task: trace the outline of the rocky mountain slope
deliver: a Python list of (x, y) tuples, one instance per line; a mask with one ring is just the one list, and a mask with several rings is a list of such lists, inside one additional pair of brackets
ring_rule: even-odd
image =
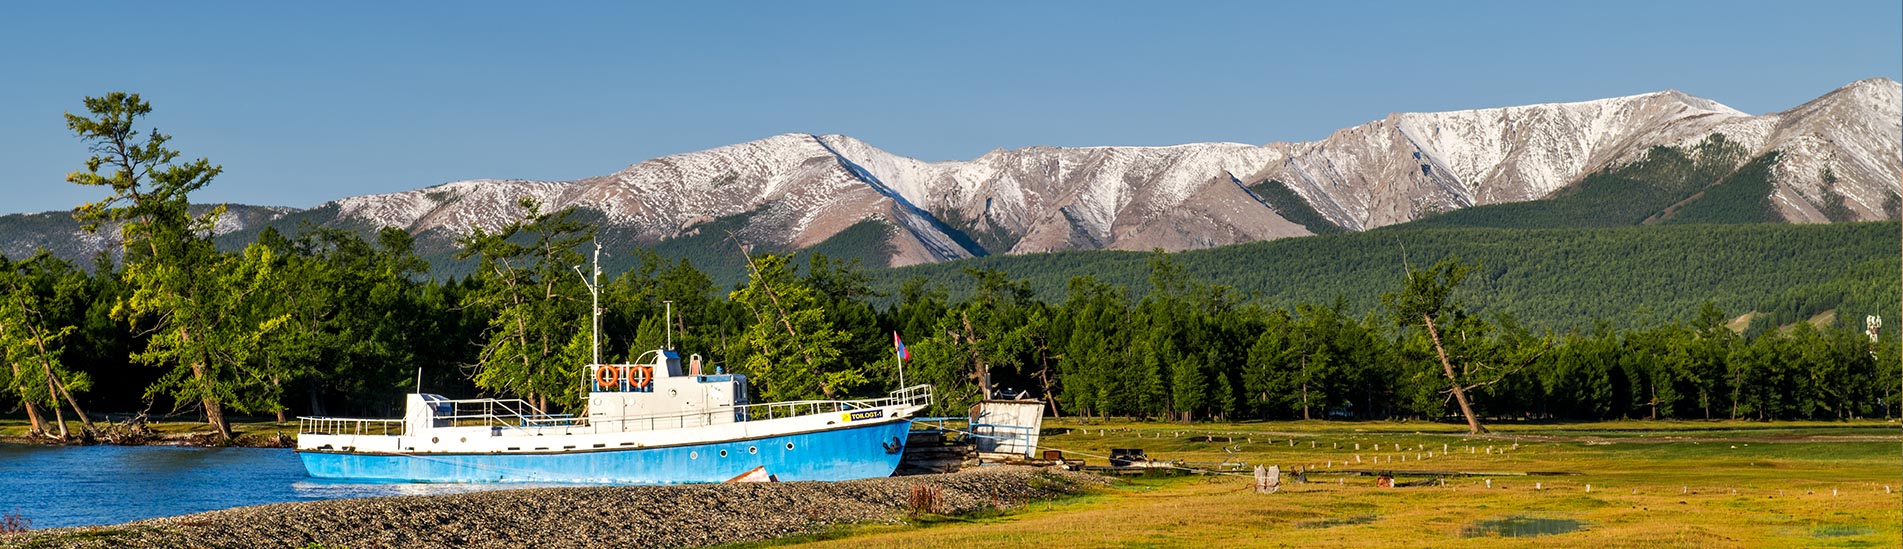
[[(848, 136), (793, 134), (648, 160), (609, 175), (573, 181), (472, 180), (395, 193), (350, 197), (303, 212), (246, 218), (246, 227), (276, 218), (345, 227), (397, 226), (442, 243), (475, 227), (495, 229), (516, 216), (521, 198), (533, 198), (550, 208), (576, 207), (596, 212), (606, 228), (631, 243), (655, 243), (717, 229), (758, 248), (795, 249), (813, 246), (867, 220), (885, 225), (894, 266), (990, 254), (1082, 249), (1193, 249), (1311, 234), (1250, 188), (1270, 179), (1281, 183), (1329, 223), (1350, 230), (1367, 230), (1469, 206), (1539, 200), (1596, 172), (1634, 162), (1655, 146), (1690, 147), (1715, 132), (1744, 147), (1752, 157), (1778, 151), (1771, 199), (1781, 217), (1794, 223), (1896, 218), (1903, 155), (1903, 87), (1889, 79), (1861, 80), (1787, 111), (1755, 116), (1677, 90), (1590, 101), (1433, 113), (1398, 113), (1306, 143), (1201, 143), (1162, 147), (1037, 147), (992, 151), (969, 161), (928, 162), (893, 154)], [(0, 251), (14, 256), (27, 241), (59, 242), (61, 230), (7, 231)]]
[[(43, 248), (53, 255), (87, 265), (100, 251), (109, 251), (117, 255), (120, 229), (116, 223), (104, 226), (95, 234), (87, 234), (69, 212), (44, 212), (0, 216), (0, 255), (13, 259), (23, 259)], [(254, 230), (299, 211), (293, 208), (226, 204), (226, 213), (219, 218), (213, 232), (218, 235), (229, 235)], [(211, 209), (210, 204), (191, 208), (193, 215), (201, 215)]]

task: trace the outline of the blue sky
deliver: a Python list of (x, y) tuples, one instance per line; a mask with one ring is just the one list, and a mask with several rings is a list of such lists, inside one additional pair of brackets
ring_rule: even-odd
[(81, 109), (81, 98), (116, 90), (140, 92), (157, 110), (149, 119), (188, 157), (208, 157), (227, 172), (194, 199), (306, 207), (349, 195), (398, 191), (469, 178), (572, 179), (610, 173), (641, 160), (793, 132), (849, 134), (896, 153), (931, 160), (971, 158), (991, 149), (1044, 145), (1156, 145), (1203, 141), (1303, 141), (1398, 111), (1432, 111), (1593, 99), (1674, 88), (1756, 114), (1787, 109), (1857, 79), (1903, 76), (1903, 9), (1897, 1), (1825, 2), (891, 2), (495, 3), (0, 3), (0, 213), (69, 209), (102, 193), (63, 181), (87, 154), (63, 125), (62, 112)]

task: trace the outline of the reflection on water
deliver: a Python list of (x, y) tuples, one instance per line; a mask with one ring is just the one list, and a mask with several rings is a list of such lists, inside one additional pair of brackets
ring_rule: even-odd
[(550, 486), (558, 484), (449, 484), (373, 483), (309, 479), (295, 453), (289, 449), (142, 447), (97, 446), (70, 447), (0, 444), (0, 514), (15, 512), (32, 521), (33, 529), (109, 524), (252, 505), (297, 501), (408, 495), (431, 495)]
[(1478, 521), (1463, 528), (1462, 537), (1480, 537), (1494, 535), (1505, 537), (1530, 537), (1569, 533), (1579, 530), (1584, 525), (1581, 521), (1569, 519), (1539, 518), (1516, 515), (1499, 519)]

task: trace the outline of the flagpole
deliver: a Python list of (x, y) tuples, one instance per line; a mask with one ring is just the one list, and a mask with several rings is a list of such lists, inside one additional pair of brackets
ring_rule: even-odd
[(903, 356), (902, 341), (895, 330), (895, 360), (897, 363), (900, 386), (897, 388), (902, 390), (906, 387), (903, 375)]

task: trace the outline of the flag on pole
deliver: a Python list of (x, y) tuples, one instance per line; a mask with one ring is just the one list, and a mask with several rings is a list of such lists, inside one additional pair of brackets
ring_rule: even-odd
[(898, 333), (895, 330), (894, 335), (895, 349), (897, 354), (901, 360), (909, 359), (909, 352), (903, 342)]

